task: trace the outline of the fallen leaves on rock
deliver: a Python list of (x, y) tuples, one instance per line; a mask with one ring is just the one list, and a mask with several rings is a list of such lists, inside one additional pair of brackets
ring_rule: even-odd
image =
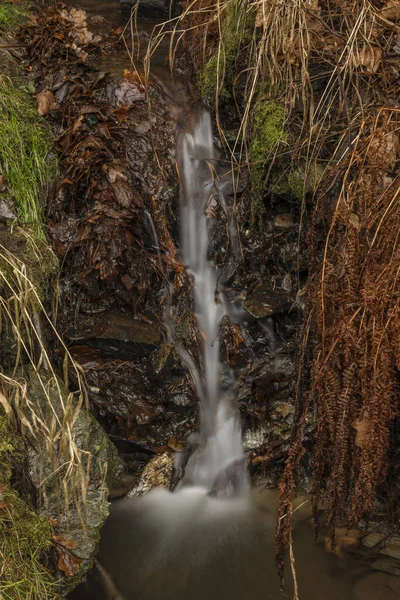
[(58, 560), (58, 568), (68, 577), (72, 577), (77, 572), (82, 561), (72, 550), (77, 547), (77, 543), (73, 540), (71, 540), (64, 536), (60, 535), (53, 535), (52, 538), (56, 549)]

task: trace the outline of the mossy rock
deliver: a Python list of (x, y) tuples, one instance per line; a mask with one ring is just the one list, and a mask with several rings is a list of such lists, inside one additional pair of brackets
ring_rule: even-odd
[[(27, 433), (28, 447), (29, 475), (40, 496), (46, 500), (40, 504), (39, 513), (51, 519), (54, 524), (54, 534), (73, 549), (73, 555), (76, 559), (71, 570), (58, 571), (58, 582), (64, 595), (84, 579), (96, 553), (100, 535), (100, 529), (109, 513), (108, 487), (119, 474), (121, 467), (117, 451), (100, 425), (84, 408), (77, 407), (75, 401), (66, 393), (62, 381), (46, 378), (46, 373), (41, 372), (42, 382), (46, 381), (44, 387), (34, 369), (29, 369), (24, 379), (27, 383), (27, 393), (35, 409), (29, 417), (33, 428), (37, 418), (47, 424), (49, 434), (45, 434), (35, 428), (35, 438)], [(70, 437), (80, 452), (79, 457), (80, 465), (75, 464), (75, 479), (67, 494), (63, 485), (68, 469), (68, 456), (71, 451), (69, 447), (62, 447)], [(53, 452), (49, 452), (48, 435), (54, 435)], [(61, 436), (60, 422), (62, 430), (67, 426), (70, 430), (69, 436)]]
[(257, 103), (254, 111), (251, 135), (251, 143), (249, 156), (250, 160), (250, 170), (252, 186), (252, 206), (253, 212), (258, 213), (263, 212), (263, 200), (266, 189), (265, 164), (278, 144), (287, 143), (289, 135), (285, 125), (285, 108), (283, 104), (277, 101), (267, 100), (262, 100)]
[(221, 45), (219, 49), (206, 63), (200, 75), (200, 90), (203, 101), (214, 110), (216, 101), (222, 105), (232, 101), (232, 88), (235, 75), (235, 64), (239, 59), (241, 49), (250, 41), (253, 34), (255, 19), (255, 12), (248, 10), (247, 3), (240, 0), (232, 0), (227, 6), (222, 25)]
[(5, 600), (19, 600), (23, 598), (39, 598), (45, 600), (57, 600), (58, 596), (56, 582), (44, 562), (49, 558), (49, 551), (51, 544), (51, 531), (49, 521), (35, 512), (28, 494), (24, 497), (13, 488), (14, 481), (21, 470), (26, 458), (25, 446), (21, 437), (12, 429), (4, 415), (0, 414), (0, 551), (2, 558), (0, 577), (0, 597)]

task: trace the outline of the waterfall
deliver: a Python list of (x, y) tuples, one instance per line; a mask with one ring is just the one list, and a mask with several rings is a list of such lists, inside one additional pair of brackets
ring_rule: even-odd
[(182, 484), (198, 485), (213, 491), (217, 485), (224, 495), (244, 492), (248, 486), (244, 463), (244, 454), (241, 441), (241, 430), (239, 420), (229, 395), (221, 387), (222, 366), (220, 360), (220, 347), (218, 339), (218, 329), (224, 314), (224, 305), (217, 282), (217, 268), (208, 260), (209, 234), (212, 218), (206, 209), (211, 195), (215, 191), (221, 193), (213, 176), (217, 171), (217, 156), (213, 138), (210, 114), (203, 110), (192, 131), (180, 133), (178, 140), (178, 162), (181, 180), (181, 216), (180, 220), (182, 255), (188, 272), (193, 279), (194, 298), (196, 314), (203, 342), (202, 355), (204, 366), (203, 381), (200, 387), (197, 377), (198, 394), (200, 399), (200, 443), (188, 462)]

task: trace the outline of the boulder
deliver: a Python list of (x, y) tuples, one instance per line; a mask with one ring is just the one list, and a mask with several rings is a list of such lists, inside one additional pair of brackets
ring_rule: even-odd
[(60, 583), (61, 593), (65, 594), (83, 580), (92, 563), (100, 537), (99, 531), (109, 513), (108, 486), (120, 471), (120, 461), (117, 451), (97, 421), (79, 404), (72, 394), (68, 394), (63, 383), (54, 376), (31, 369), (23, 381), (26, 387), (30, 410), (25, 409), (28, 445), (28, 462), (30, 478), (38, 492), (39, 502), (38, 512), (50, 520), (58, 562), (57, 577)]

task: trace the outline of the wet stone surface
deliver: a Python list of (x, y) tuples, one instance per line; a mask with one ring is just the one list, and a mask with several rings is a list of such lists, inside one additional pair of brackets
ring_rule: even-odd
[[(105, 61), (123, 66), (124, 50), (118, 46), (118, 30), (91, 12), (89, 17), (67, 11), (62, 15), (51, 9), (44, 20), (31, 22), (21, 37), (26, 45), (30, 80), (38, 93), (53, 94), (54, 100), (46, 115), (56, 134), (62, 175), (50, 211), (50, 231), (62, 268), (59, 327), (74, 359), (81, 365), (87, 379), (92, 411), (110, 435), (129, 444), (120, 450), (126, 465), (125, 474), (138, 475), (153, 455), (179, 448), (198, 425), (198, 404), (193, 382), (163, 323), (166, 306), (172, 305), (172, 338), (201, 370), (198, 348), (202, 340), (194, 318), (190, 279), (184, 272), (178, 249), (179, 212), (178, 207), (179, 192), (175, 164), (175, 139), (177, 126), (186, 129), (195, 116), (195, 98), (180, 80), (175, 88), (156, 77), (148, 83), (142, 73), (132, 73), (124, 67), (113, 77), (94, 68)], [(229, 315), (224, 318), (219, 331), (225, 387), (236, 394), (242, 419), (251, 472), (254, 477), (273, 464), (280, 464), (293, 423), (294, 347), (301, 311), (293, 308), (299, 285), (297, 274), (298, 265), (304, 265), (303, 255), (299, 256), (296, 208), (283, 201), (270, 208), (255, 221), (244, 176), (235, 201), (229, 177), (219, 183), (223, 196), (215, 189), (205, 209), (210, 225), (209, 259), (219, 266)], [(74, 41), (66, 51), (64, 38)], [(221, 164), (226, 172), (225, 158), (221, 152)]]

